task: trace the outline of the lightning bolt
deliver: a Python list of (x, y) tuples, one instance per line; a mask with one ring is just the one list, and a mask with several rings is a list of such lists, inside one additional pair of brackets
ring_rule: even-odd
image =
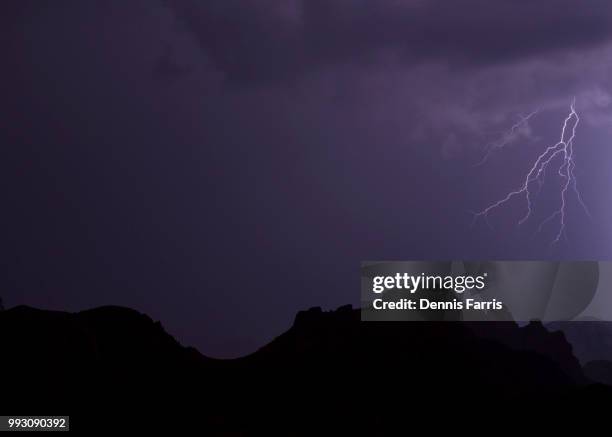
[[(568, 191), (572, 189), (579, 203), (590, 218), (590, 214), (581, 196), (574, 171), (575, 167), (574, 154), (574, 142), (580, 118), (575, 106), (575, 99), (573, 99), (570, 106), (570, 110), (563, 123), (560, 138), (558, 142), (547, 147), (538, 157), (526, 175), (521, 186), (479, 212), (474, 213), (474, 223), (482, 217), (489, 226), (488, 216), (490, 212), (502, 206), (513, 198), (519, 196), (524, 197), (526, 204), (526, 214), (518, 221), (518, 225), (525, 223), (533, 213), (533, 184), (537, 183), (541, 190), (547, 170), (553, 167), (558, 161), (557, 173), (563, 180), (560, 191), (560, 206), (553, 213), (540, 224), (538, 231), (542, 230), (545, 225), (557, 218), (559, 222), (559, 229), (552, 243), (556, 243), (565, 235), (566, 223), (566, 209), (568, 198)], [(528, 116), (524, 117), (508, 131), (512, 134), (522, 123), (526, 123), (537, 111)], [(508, 143), (503, 141), (495, 144), (504, 144), (495, 148), (497, 149), (503, 147)]]
[(527, 125), (530, 119), (536, 115), (540, 110), (536, 110), (525, 116), (519, 116), (520, 120), (516, 123), (509, 129), (503, 133), (500, 139), (494, 142), (489, 143), (485, 148), (485, 153), (482, 159), (474, 167), (480, 166), (487, 162), (492, 153), (500, 149), (504, 148), (508, 145), (515, 139), (520, 128)]

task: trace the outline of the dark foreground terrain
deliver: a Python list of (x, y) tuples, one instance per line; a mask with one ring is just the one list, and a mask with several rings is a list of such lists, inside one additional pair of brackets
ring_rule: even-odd
[[(417, 426), (432, 430), (488, 427), (524, 429), (533, 417), (548, 427), (584, 419), (583, 412), (596, 417), (598, 411), (612, 405), (612, 389), (603, 384), (594, 384), (585, 373), (562, 332), (550, 332), (537, 322), (521, 328), (512, 323), (361, 323), (359, 311), (346, 307), (328, 313), (316, 308), (298, 313), (292, 328), (250, 356), (234, 360), (216, 360), (204, 357), (194, 349), (183, 347), (150, 318), (127, 308), (105, 307), (72, 314), (17, 307), (0, 313), (2, 414), (70, 415), (72, 429), (161, 428), (189, 428), (207, 435), (304, 435), (391, 434)], [(591, 365), (591, 372), (605, 381), (611, 366), (600, 361)]]

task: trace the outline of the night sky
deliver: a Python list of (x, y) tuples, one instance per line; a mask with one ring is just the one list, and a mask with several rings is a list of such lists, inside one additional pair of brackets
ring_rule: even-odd
[[(325, 0), (176, 0), (56, 1), (4, 0), (0, 7), (0, 103), (1, 295), (7, 307), (24, 304), (42, 308), (73, 311), (109, 304), (129, 306), (160, 320), (168, 332), (209, 356), (228, 357), (250, 353), (290, 326), (296, 312), (314, 305), (329, 309), (359, 301), (359, 267), (362, 260), (453, 259), (612, 259), (612, 143), (612, 4), (607, 0), (415, 0), (411, 1)], [(554, 245), (555, 222), (538, 233), (538, 225), (560, 203), (554, 171), (540, 194), (531, 220), (517, 227), (526, 207), (520, 198), (489, 215), (490, 227), (481, 221), (472, 224), (472, 214), (519, 186), (536, 156), (557, 139), (573, 97), (581, 119), (575, 143), (575, 173), (591, 219), (570, 196), (567, 213), (567, 238)], [(508, 145), (478, 167), (483, 151), (523, 116), (537, 109), (538, 114), (516, 131)]]

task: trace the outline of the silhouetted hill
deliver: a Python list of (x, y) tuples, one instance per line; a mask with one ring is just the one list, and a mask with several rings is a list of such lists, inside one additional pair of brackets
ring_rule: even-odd
[(612, 361), (612, 323), (593, 319), (568, 322), (558, 322), (547, 324), (547, 328), (552, 331), (558, 330), (563, 332), (566, 337), (572, 343), (576, 357), (583, 363), (599, 360)]
[(206, 359), (194, 349), (182, 347), (173, 337), (166, 333), (159, 322), (154, 322), (149, 317), (127, 308), (107, 306), (74, 314), (64, 312), (46, 311), (20, 306), (0, 313), (0, 343), (14, 353), (2, 365), (22, 366), (28, 362), (44, 362), (47, 368), (71, 369), (97, 365), (125, 368), (138, 368), (144, 364), (158, 366), (193, 366)]
[(600, 361), (592, 361), (588, 363), (584, 366), (584, 372), (586, 377), (592, 381), (605, 384), (612, 386), (612, 362), (599, 360)]
[(326, 313), (317, 307), (297, 314), (293, 327), (256, 352), (237, 360), (213, 360), (179, 344), (156, 322), (136, 311), (117, 307), (104, 307), (72, 314), (18, 307), (0, 313), (0, 342), (5, 352), (0, 366), (3, 378), (2, 407), (17, 413), (72, 414), (73, 426), (110, 426), (119, 421), (135, 427), (192, 425), (213, 434), (242, 435), (252, 432), (277, 432), (283, 435), (307, 435), (331, 432), (379, 434), (406, 426), (404, 417), (434, 418), (442, 416), (451, 423), (475, 407), (481, 415), (488, 411), (493, 419), (508, 412), (509, 405), (521, 405), (534, 414), (546, 406), (565, 409), (611, 399), (608, 387), (589, 387), (563, 333), (550, 333), (538, 323), (521, 328), (512, 323), (360, 322), (360, 312), (347, 306)]

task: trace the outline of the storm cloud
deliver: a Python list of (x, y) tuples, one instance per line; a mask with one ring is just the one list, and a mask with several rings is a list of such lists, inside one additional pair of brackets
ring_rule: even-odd
[(237, 80), (269, 79), (294, 76), (313, 69), (341, 63), (369, 64), (391, 59), (413, 64), (428, 60), (442, 60), (460, 65), (499, 63), (556, 51), (578, 50), (604, 44), (612, 38), (612, 5), (606, 0), (513, 1), (468, 0), (451, 4), (443, 0), (361, 0), (357, 1), (347, 0), (218, 0), (203, 2), (188, 0), (166, 0), (165, 2), (196, 36), (200, 45), (229, 78)]

